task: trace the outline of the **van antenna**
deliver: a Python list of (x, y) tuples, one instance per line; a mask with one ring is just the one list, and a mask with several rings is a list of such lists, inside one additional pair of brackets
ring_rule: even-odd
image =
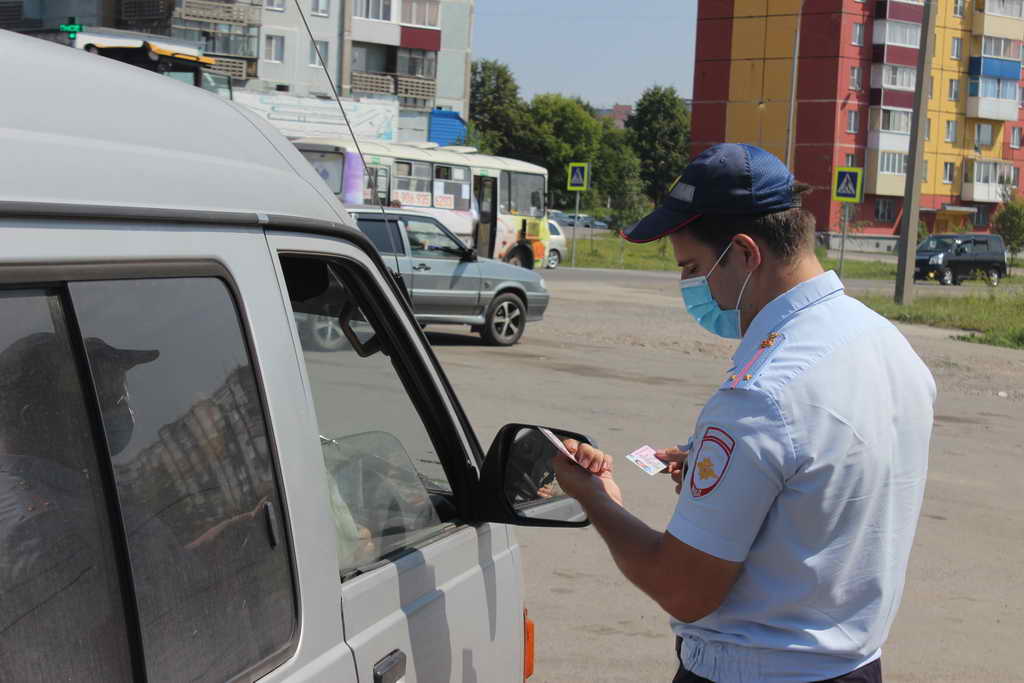
[[(301, 0), (295, 0), (295, 5), (307, 33), (311, 41), (312, 46), (316, 53), (318, 61), (327, 79), (346, 126), (353, 140), (362, 165), (363, 171), (369, 179), (373, 200), (379, 200), (376, 174), (371, 174), (357, 137), (341, 101), (339, 92), (330, 73), (319, 47), (318, 42), (314, 37), (301, 4)], [(386, 227), (388, 221), (388, 216), (382, 204), (378, 204)]]

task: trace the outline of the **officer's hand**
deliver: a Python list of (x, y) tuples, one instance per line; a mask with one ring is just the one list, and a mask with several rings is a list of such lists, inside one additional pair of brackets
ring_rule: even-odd
[(610, 456), (587, 444), (579, 444), (573, 440), (566, 440), (565, 445), (570, 452), (575, 454), (580, 464), (573, 463), (570, 459), (560, 454), (553, 459), (553, 465), (559, 485), (566, 494), (578, 500), (597, 495), (605, 495), (622, 506), (622, 497), (620, 489), (612, 477), (612, 460)]
[(688, 452), (675, 447), (665, 449), (657, 450), (654, 455), (667, 464), (668, 468), (664, 471), (670, 475), (673, 481), (676, 485), (675, 490), (677, 494), (681, 492), (682, 484), (682, 478), (685, 473), (686, 460), (688, 456)]

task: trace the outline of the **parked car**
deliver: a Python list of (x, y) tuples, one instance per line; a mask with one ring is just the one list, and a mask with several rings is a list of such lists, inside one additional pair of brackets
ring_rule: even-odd
[(573, 227), (590, 228), (593, 226), (594, 218), (586, 214), (567, 214), (567, 222), (566, 227)]
[(606, 222), (594, 219), (592, 222), (592, 227), (596, 229), (603, 229), (607, 230), (609, 226)]
[(545, 262), (547, 268), (553, 269), (558, 267), (567, 251), (567, 242), (562, 230), (555, 221), (549, 220), (548, 225), (550, 234), (547, 254)]
[(915, 279), (937, 279), (942, 285), (957, 285), (963, 280), (981, 277), (987, 279), (992, 286), (998, 285), (1000, 278), (1005, 276), (1007, 271), (1007, 255), (1004, 241), (1001, 235), (977, 233), (932, 234), (918, 245), (916, 256)]
[(555, 210), (548, 210), (548, 218), (556, 222), (559, 226), (564, 227), (568, 224), (569, 220), (569, 215), (561, 211)]
[[(512, 424), (501, 429), (486, 454), (388, 265), (301, 154), (264, 119), (211, 93), (126, 64), (27, 36), (0, 30), (0, 70), (6, 97), (0, 120), (5, 131), (0, 176), (0, 541), (2, 547), (0, 681), (341, 681), (491, 681), (521, 683), (532, 665), (533, 629), (524, 609), (522, 554), (509, 525), (584, 526), (583, 509), (551, 486), (553, 449), (533, 425)], [(349, 345), (335, 352), (303, 350), (295, 317), (333, 317)]]
[(414, 210), (350, 207), (350, 212), (361, 230), (370, 238), (391, 269), (400, 275), (411, 297), (414, 314), (421, 324), (449, 324), (470, 325), (488, 344), (505, 346), (518, 343), (528, 322), (540, 321), (548, 305), (549, 297), (543, 278), (533, 271), (491, 259), (479, 257), (436, 218)]

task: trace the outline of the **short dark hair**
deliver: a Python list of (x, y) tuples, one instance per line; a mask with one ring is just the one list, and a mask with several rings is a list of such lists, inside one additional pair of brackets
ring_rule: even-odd
[[(759, 239), (777, 256), (784, 261), (791, 261), (812, 244), (815, 227), (814, 215), (800, 206), (772, 213), (755, 215), (705, 215), (683, 228), (700, 241), (722, 252), (737, 234), (746, 234)], [(808, 184), (794, 183), (793, 192), (795, 196), (801, 197), (812, 189)]]

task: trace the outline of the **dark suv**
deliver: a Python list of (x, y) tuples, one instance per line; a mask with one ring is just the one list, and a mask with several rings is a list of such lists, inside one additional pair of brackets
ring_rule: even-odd
[(992, 286), (998, 285), (999, 279), (1007, 274), (1007, 256), (1004, 241), (1000, 235), (975, 233), (932, 234), (918, 245), (916, 256), (915, 279), (937, 279), (942, 285), (955, 285), (966, 279), (982, 277), (988, 280)]

